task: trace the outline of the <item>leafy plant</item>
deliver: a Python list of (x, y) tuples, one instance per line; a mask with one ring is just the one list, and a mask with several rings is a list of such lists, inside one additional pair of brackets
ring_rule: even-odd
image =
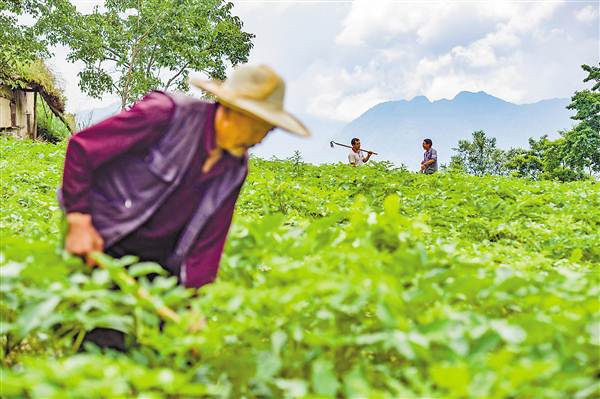
[[(11, 397), (305, 397), (487, 397), (564, 397), (591, 398), (597, 396), (600, 335), (598, 268), (600, 261), (600, 190), (593, 180), (564, 183), (495, 176), (480, 177), (447, 173), (425, 176), (379, 163), (355, 169), (343, 164), (315, 166), (288, 161), (251, 160), (251, 172), (241, 195), (217, 281), (196, 291), (183, 289), (156, 264), (138, 263), (131, 256), (118, 260), (102, 257), (105, 269), (91, 269), (60, 251), (59, 217), (52, 194), (59, 182), (64, 146), (5, 139), (1, 142), (0, 285), (2, 396)], [(128, 353), (104, 351), (82, 342), (83, 334), (98, 325), (127, 332)], [(164, 317), (163, 307), (174, 310), (179, 318)], [(159, 272), (152, 282), (146, 275)]]
[(69, 137), (71, 133), (70, 132), (62, 121), (56, 117), (45, 103), (40, 97), (36, 104), (37, 128), (37, 137), (44, 140), (55, 144)]
[(496, 138), (486, 136), (484, 131), (477, 131), (472, 133), (472, 141), (464, 140), (460, 140), (457, 148), (452, 149), (458, 153), (451, 158), (451, 169), (458, 169), (477, 176), (481, 176), (485, 174), (492, 174), (497, 175), (503, 173), (504, 152), (496, 147)]

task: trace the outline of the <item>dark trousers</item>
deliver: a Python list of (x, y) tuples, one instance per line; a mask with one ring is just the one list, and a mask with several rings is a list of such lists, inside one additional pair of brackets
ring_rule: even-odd
[[(86, 342), (92, 343), (101, 348), (110, 348), (122, 352), (126, 352), (125, 337), (125, 333), (110, 328), (98, 327), (86, 333), (81, 346), (80, 351), (83, 351)], [(119, 257), (119, 254), (111, 248), (105, 250), (105, 253), (113, 257)], [(110, 290), (118, 290), (117, 286), (113, 284)]]
[(84, 344), (87, 342), (92, 343), (101, 348), (107, 349), (108, 348), (122, 352), (126, 352), (125, 338), (125, 334), (120, 331), (108, 328), (104, 328), (98, 327), (87, 333), (86, 332), (80, 352), (84, 350)]
[[(126, 352), (125, 333), (114, 329), (101, 327), (98, 327), (86, 333), (81, 346), (80, 351), (84, 350), (84, 346), (86, 342), (92, 343), (101, 348), (105, 349), (110, 348), (122, 352)], [(104, 252), (109, 255), (116, 258), (122, 257), (124, 255), (117, 246), (106, 249)], [(114, 284), (113, 285), (110, 290), (117, 290), (120, 288)]]
[[(126, 335), (123, 332), (109, 328), (98, 327), (87, 333), (83, 339), (83, 343), (88, 342), (92, 343), (101, 348), (108, 348), (118, 350), (124, 353), (127, 349), (125, 342)], [(119, 258), (127, 254), (127, 250), (119, 247), (119, 243), (103, 251), (107, 254), (115, 258)], [(140, 256), (140, 261), (157, 261), (154, 259), (145, 259)], [(151, 280), (157, 275), (148, 275), (147, 277)], [(111, 289), (115, 290), (119, 289), (115, 284)]]

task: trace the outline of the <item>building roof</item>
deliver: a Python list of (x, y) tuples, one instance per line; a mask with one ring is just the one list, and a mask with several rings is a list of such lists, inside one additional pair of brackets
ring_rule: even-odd
[(39, 93), (55, 115), (61, 119), (66, 124), (71, 131), (74, 127), (67, 120), (64, 115), (66, 99), (61, 90), (57, 85), (56, 78), (42, 60), (36, 60), (25, 64), (18, 65), (10, 70), (0, 67), (0, 96), (5, 97), (9, 96), (11, 91), (18, 90), (35, 91)]

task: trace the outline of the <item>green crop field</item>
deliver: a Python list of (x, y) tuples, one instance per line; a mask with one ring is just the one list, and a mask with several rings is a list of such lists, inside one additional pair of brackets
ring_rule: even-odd
[[(138, 397), (142, 398), (235, 397), (546, 398), (599, 398), (600, 387), (600, 186), (591, 180), (567, 183), (500, 177), (477, 177), (443, 172), (433, 176), (419, 175), (381, 163), (354, 169), (345, 165), (306, 165), (299, 160), (277, 161), (253, 160), (229, 236), (218, 280), (196, 292), (179, 287), (173, 277), (161, 276), (151, 281), (145, 276), (162, 270), (158, 265), (123, 259), (98, 258), (104, 267), (91, 269), (61, 251), (61, 216), (53, 195), (60, 182), (65, 146), (3, 139), (1, 145), (0, 285), (1, 305), (2, 397), (43, 398)], [(128, 333), (128, 353), (105, 351), (81, 343), (85, 332), (101, 325)], [(179, 321), (164, 317), (165, 306), (177, 311)], [(134, 276), (149, 295), (143, 296), (127, 277)]]

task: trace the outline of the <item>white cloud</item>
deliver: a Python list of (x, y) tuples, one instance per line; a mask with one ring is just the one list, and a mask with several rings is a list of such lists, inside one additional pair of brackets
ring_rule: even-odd
[(488, 45), (482, 41), (478, 41), (466, 47), (459, 46), (452, 49), (452, 55), (458, 60), (464, 61), (465, 64), (472, 67), (488, 67), (496, 65), (498, 61), (493, 47)]
[(364, 67), (356, 67), (349, 70), (342, 67), (331, 67), (326, 64), (314, 64), (298, 79), (291, 83), (291, 91), (305, 99), (303, 105), (306, 111), (315, 116), (347, 122), (357, 117), (368, 108), (388, 99), (389, 93), (381, 86), (382, 82), (378, 69), (379, 65), (375, 60)]
[(452, 14), (456, 12), (456, 8), (448, 3), (435, 3), (427, 2), (416, 4), (387, 1), (372, 2), (367, 0), (354, 1), (351, 9), (344, 21), (342, 30), (335, 39), (338, 44), (353, 45), (370, 44), (373, 40), (386, 42), (396, 36), (406, 34), (414, 34), (420, 42), (424, 42), (438, 34), (443, 20), (449, 20)]
[(425, 95), (431, 99), (452, 98), (461, 90), (483, 91), (517, 103), (531, 102), (550, 97), (568, 97), (581, 86), (580, 63), (597, 63), (598, 32), (576, 28), (577, 20), (572, 13), (564, 13), (565, 9), (572, 10), (575, 5), (563, 1), (543, 2), (514, 2), (506, 1), (455, 3), (450, 2), (438, 3), (375, 2), (359, 0), (353, 3), (335, 37), (335, 56), (314, 61), (294, 84), (298, 87), (304, 87), (307, 98), (304, 107), (309, 113), (344, 120), (361, 113), (381, 101)]
[(323, 93), (310, 100), (307, 111), (313, 115), (325, 118), (332, 119), (344, 122), (349, 122), (361, 115), (366, 110), (377, 104), (387, 100), (388, 94), (377, 86), (366, 91), (351, 94), (347, 94), (338, 92)]
[(598, 4), (596, 7), (589, 5), (575, 11), (575, 15), (577, 20), (584, 23), (588, 23), (592, 22), (598, 18), (600, 10), (600, 6)]
[(436, 2), (412, 3), (406, 2), (358, 0), (352, 3), (352, 8), (344, 20), (343, 28), (336, 38), (337, 44), (350, 45), (386, 45), (407, 38), (414, 39), (421, 44), (427, 44), (445, 38), (460, 40), (464, 32), (469, 30), (487, 29), (490, 33), (499, 25), (509, 26), (511, 30), (523, 32), (534, 29), (540, 22), (551, 16), (555, 9), (561, 6), (561, 1), (519, 3), (507, 1), (455, 2)]

